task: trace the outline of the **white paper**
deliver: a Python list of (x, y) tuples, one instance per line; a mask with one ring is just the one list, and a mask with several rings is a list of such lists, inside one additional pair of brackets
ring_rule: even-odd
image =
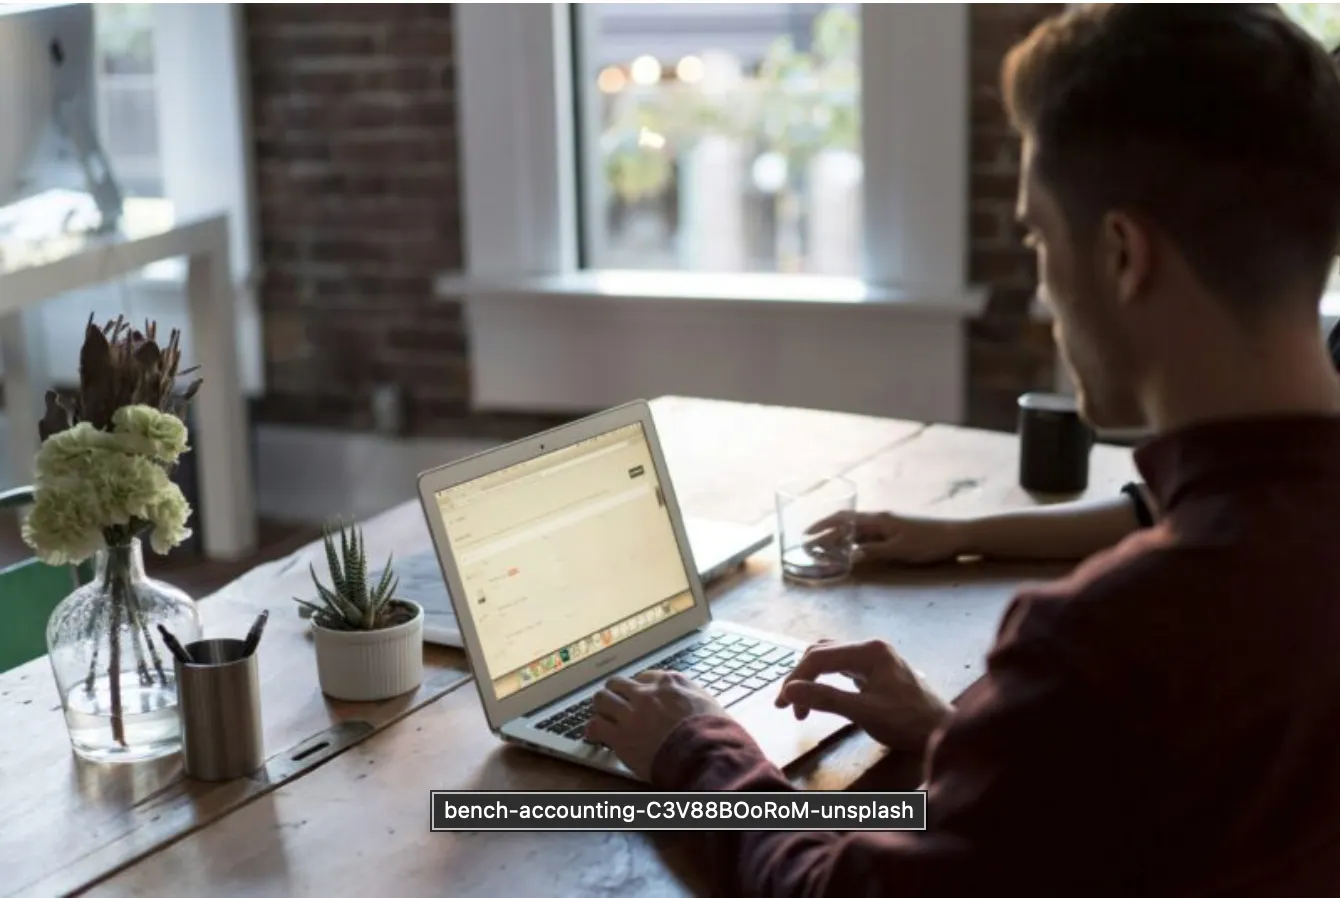
[(394, 571), (400, 577), (396, 593), (397, 597), (413, 601), (423, 606), (425, 612), (424, 637), (426, 642), (457, 647), (463, 647), (459, 624), (454, 613), (436, 553), (430, 550), (393, 561)]

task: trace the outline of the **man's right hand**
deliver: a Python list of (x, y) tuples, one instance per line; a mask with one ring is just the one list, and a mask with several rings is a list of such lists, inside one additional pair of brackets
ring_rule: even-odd
[[(809, 648), (793, 671), (783, 681), (776, 703), (778, 707), (792, 707), (797, 718), (802, 719), (812, 710), (831, 712), (850, 720), (878, 742), (895, 749), (921, 748), (929, 736), (950, 712), (950, 706), (933, 693), (921, 677), (884, 641), (872, 641), (844, 644), (823, 641)], [(846, 675), (856, 683), (858, 691), (853, 692), (816, 682), (820, 676), (833, 673)]]

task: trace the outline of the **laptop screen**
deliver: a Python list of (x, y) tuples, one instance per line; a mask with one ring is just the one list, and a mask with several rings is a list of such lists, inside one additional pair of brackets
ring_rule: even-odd
[(462, 580), (464, 601), (477, 632), (483, 664), (499, 699), (510, 695), (693, 607), (694, 599), (643, 427), (637, 422), (435, 493), (435, 498)]

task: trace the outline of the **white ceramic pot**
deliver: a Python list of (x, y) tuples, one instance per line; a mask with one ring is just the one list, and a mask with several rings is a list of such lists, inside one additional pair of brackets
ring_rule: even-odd
[(423, 679), (423, 609), (415, 602), (398, 600), (415, 608), (415, 617), (409, 621), (387, 629), (350, 631), (332, 630), (313, 624), (319, 681), (322, 692), (333, 698), (348, 701), (376, 701), (401, 695), (417, 688)]

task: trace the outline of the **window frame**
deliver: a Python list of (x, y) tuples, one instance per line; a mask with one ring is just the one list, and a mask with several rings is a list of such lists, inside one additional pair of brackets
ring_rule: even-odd
[[(571, 4), (462, 4), (456, 8), (456, 52), (462, 176), (465, 276), (469, 281), (582, 272), (577, 258), (581, 223), (577, 190), (579, 164), (587, 177), (593, 166), (577, 157), (578, 98), (573, 87), (573, 43)], [(952, 4), (863, 4), (861, 8), (863, 203), (862, 280), (873, 285), (923, 290), (929, 295), (960, 297), (968, 289), (969, 5)]]
[[(811, 407), (959, 425), (967, 419), (967, 320), (983, 314), (988, 291), (967, 281), (970, 98), (968, 4), (862, 4), (863, 83), (862, 98), (864, 170), (862, 277), (764, 273), (616, 272), (580, 268), (571, 4), (461, 4), (453, 8), (464, 269), (440, 273), (434, 289), (439, 302), (460, 305), (470, 347), (472, 408), (480, 411), (579, 414), (638, 398), (671, 394)], [(863, 372), (854, 386), (850, 371)]]

